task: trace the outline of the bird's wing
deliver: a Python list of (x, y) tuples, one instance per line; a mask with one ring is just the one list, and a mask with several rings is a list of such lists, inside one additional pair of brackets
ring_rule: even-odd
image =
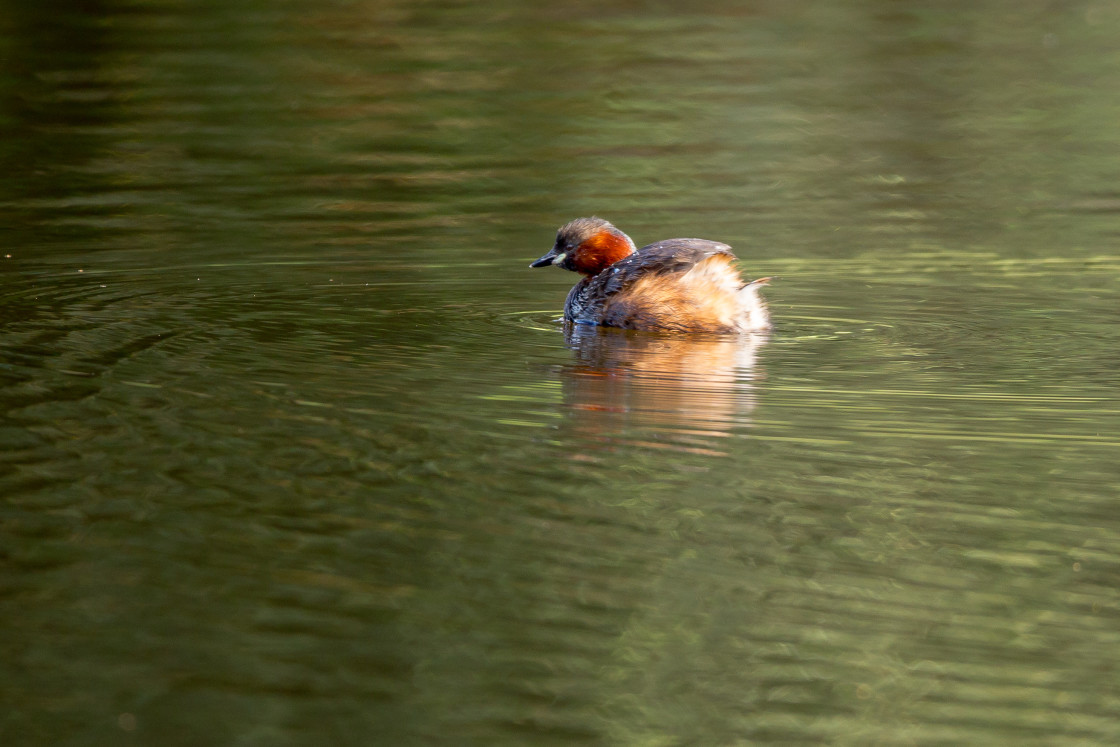
[(613, 295), (625, 289), (640, 278), (654, 274), (684, 273), (703, 260), (720, 254), (735, 259), (730, 247), (723, 243), (700, 239), (686, 238), (676, 238), (657, 242), (644, 247), (616, 263), (591, 279), (590, 285), (600, 285), (596, 290), (604, 295)]

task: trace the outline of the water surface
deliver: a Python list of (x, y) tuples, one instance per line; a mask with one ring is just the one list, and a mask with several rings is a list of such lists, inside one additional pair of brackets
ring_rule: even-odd
[[(66, 9), (8, 1), (0, 23), (0, 255), (0, 620), (1, 742), (12, 745), (173, 744), (1102, 744), (1120, 741), (1120, 400), (1118, 392), (1120, 13), (1106, 2), (1027, 7), (1018, 4), (700, 3), (687, 12), (622, 3), (179, 3), (101, 1)], [(604, 215), (641, 243), (693, 235), (733, 244), (748, 276), (772, 275), (770, 336), (680, 338), (592, 329), (566, 333), (558, 319), (572, 274), (527, 268), (571, 217)]]

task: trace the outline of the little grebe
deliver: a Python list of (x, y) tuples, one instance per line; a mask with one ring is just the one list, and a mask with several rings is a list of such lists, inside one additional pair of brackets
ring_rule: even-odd
[(757, 291), (771, 279), (763, 278), (744, 283), (732, 263), (736, 259), (728, 245), (708, 240), (685, 238), (663, 240), (637, 250), (629, 237), (606, 220), (594, 217), (575, 219), (559, 229), (554, 247), (530, 267), (553, 265), (585, 275), (568, 294), (565, 306), (566, 322), (656, 331), (725, 333), (766, 331), (770, 328), (767, 306)]

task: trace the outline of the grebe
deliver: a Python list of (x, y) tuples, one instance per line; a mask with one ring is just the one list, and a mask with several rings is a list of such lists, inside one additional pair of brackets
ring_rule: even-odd
[(727, 244), (695, 238), (668, 239), (637, 249), (631, 239), (608, 221), (595, 217), (576, 219), (559, 228), (553, 249), (531, 264), (533, 268), (553, 265), (585, 275), (567, 295), (564, 317), (567, 322), (653, 331), (730, 333), (763, 332), (770, 328), (768, 308), (758, 291), (772, 279), (768, 277), (744, 282), (733, 264), (736, 258)]

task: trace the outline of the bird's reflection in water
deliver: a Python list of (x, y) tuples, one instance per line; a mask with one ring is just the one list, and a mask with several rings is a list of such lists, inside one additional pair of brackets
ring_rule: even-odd
[(602, 446), (618, 443), (718, 455), (723, 455), (722, 441), (738, 426), (746, 424), (755, 405), (757, 383), (762, 375), (755, 358), (769, 338), (762, 335), (715, 336), (672, 336), (571, 324), (565, 331), (567, 344), (576, 353), (576, 361), (562, 368), (563, 393), (570, 423), (580, 438), (593, 438)]

